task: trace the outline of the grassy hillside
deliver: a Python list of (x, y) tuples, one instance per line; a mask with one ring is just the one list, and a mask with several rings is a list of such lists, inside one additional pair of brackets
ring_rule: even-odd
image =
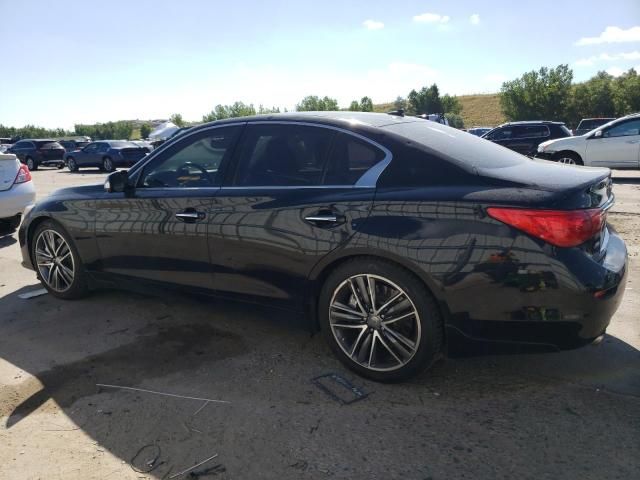
[(494, 126), (505, 122), (506, 120), (501, 110), (498, 94), (478, 94), (476, 95), (466, 95), (458, 97), (463, 109), (461, 114), (463, 118), (465, 127), (480, 126)]
[[(463, 108), (461, 115), (463, 118), (465, 127), (480, 126), (494, 126), (505, 122), (506, 120), (501, 111), (499, 99), (499, 94), (478, 94), (474, 95), (467, 95), (457, 96)], [(395, 109), (393, 103), (386, 103), (374, 105), (374, 111), (379, 112), (386, 112)]]

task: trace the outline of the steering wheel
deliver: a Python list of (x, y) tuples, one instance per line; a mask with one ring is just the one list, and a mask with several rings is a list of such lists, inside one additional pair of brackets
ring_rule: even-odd
[(179, 171), (184, 170), (188, 172), (189, 167), (193, 167), (201, 171), (206, 179), (210, 184), (214, 184), (214, 182), (210, 174), (206, 169), (206, 168), (199, 164), (192, 162), (186, 162), (180, 166), (176, 171), (177, 172), (181, 172)]

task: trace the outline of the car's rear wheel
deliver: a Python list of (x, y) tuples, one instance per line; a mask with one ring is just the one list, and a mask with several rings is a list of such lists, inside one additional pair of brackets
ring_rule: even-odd
[(73, 157), (68, 157), (67, 160), (67, 164), (68, 170), (72, 172), (76, 172), (78, 169), (78, 167), (76, 161)]
[(59, 298), (70, 299), (80, 298), (86, 294), (88, 290), (87, 281), (82, 262), (73, 241), (63, 229), (57, 224), (49, 220), (39, 224), (34, 233), (32, 244), (32, 259), (40, 280), (49, 293)]
[(330, 274), (323, 286), (319, 301), (320, 323), (325, 337), (334, 352), (345, 365), (359, 374), (376, 381), (388, 382), (404, 380), (429, 367), (440, 355), (443, 343), (442, 318), (434, 299), (423, 283), (408, 271), (390, 262), (374, 259), (356, 259), (343, 264)]
[(26, 157), (25, 159), (25, 163), (30, 171), (34, 171), (38, 169), (38, 164), (30, 157)]
[(102, 165), (102, 169), (107, 172), (111, 172), (115, 170), (115, 167), (111, 158), (106, 156), (103, 160)]
[(579, 155), (575, 153), (567, 151), (563, 151), (555, 155), (554, 159), (559, 163), (570, 165), (583, 165), (583, 162)]

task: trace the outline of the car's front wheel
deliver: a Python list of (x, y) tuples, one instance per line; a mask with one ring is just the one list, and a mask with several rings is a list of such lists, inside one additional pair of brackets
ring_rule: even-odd
[(345, 365), (361, 375), (376, 381), (388, 382), (404, 380), (429, 367), (440, 355), (443, 344), (442, 319), (435, 301), (423, 283), (412, 274), (398, 265), (382, 260), (366, 258), (348, 261), (331, 273), (323, 286), (319, 301), (319, 314), (323, 334), (334, 352)]
[(102, 165), (102, 169), (107, 172), (111, 172), (115, 170), (115, 167), (113, 161), (110, 157), (105, 157), (103, 160)]
[(69, 171), (71, 172), (75, 172), (79, 169), (78, 168), (76, 161), (73, 157), (68, 157), (67, 160), (67, 166)]
[(559, 163), (570, 165), (583, 165), (583, 162), (579, 155), (573, 152), (567, 151), (563, 151), (565, 152), (560, 152), (553, 157)]
[(77, 250), (71, 238), (57, 223), (47, 220), (37, 226), (32, 243), (32, 259), (39, 278), (48, 292), (59, 298), (68, 299), (80, 298), (86, 294), (88, 290), (86, 275)]

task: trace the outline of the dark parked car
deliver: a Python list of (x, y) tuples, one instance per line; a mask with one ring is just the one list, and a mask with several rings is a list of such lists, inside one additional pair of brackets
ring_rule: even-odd
[(579, 124), (574, 133), (577, 136), (583, 135), (589, 132), (594, 129), (606, 124), (616, 119), (614, 118), (590, 118), (588, 119), (582, 119)]
[(58, 144), (59, 143), (62, 145), (66, 152), (69, 152), (77, 150), (83, 148), (90, 143), (90, 141), (78, 140), (59, 140)]
[(562, 122), (540, 121), (523, 121), (506, 123), (495, 128), (485, 134), (481, 137), (525, 155), (532, 156), (536, 154), (539, 144), (548, 140), (571, 136), (571, 132)]
[(30, 171), (37, 170), (39, 166), (55, 166), (61, 169), (64, 165), (63, 157), (65, 150), (57, 141), (49, 139), (24, 139), (17, 142), (7, 149), (6, 153), (13, 153), (19, 158), (21, 162), (27, 165)]
[(492, 127), (473, 127), (466, 130), (467, 132), (472, 134), (476, 136), (482, 136), (488, 132), (492, 130)]
[(135, 164), (149, 153), (149, 148), (139, 146), (129, 141), (113, 140), (100, 141), (92, 142), (80, 149), (65, 153), (64, 160), (69, 170), (73, 172), (85, 167), (98, 167), (102, 170), (109, 172), (113, 171), (118, 167), (129, 167)]
[(172, 287), (230, 298), (247, 298), (304, 312), (313, 328), (320, 328), (334, 352), (349, 368), (379, 382), (405, 379), (430, 365), (460, 333), (475, 341), (519, 343), (552, 349), (577, 347), (601, 338), (621, 300), (627, 275), (627, 252), (623, 240), (606, 223), (607, 212), (614, 200), (609, 168), (575, 168), (527, 158), (466, 133), (422, 119), (370, 113), (324, 112), (250, 117), (204, 124), (169, 141), (127, 172), (113, 172), (104, 184), (62, 189), (37, 204), (24, 219), (18, 235), (25, 266), (34, 269), (49, 293), (63, 299), (79, 298), (95, 287)]

